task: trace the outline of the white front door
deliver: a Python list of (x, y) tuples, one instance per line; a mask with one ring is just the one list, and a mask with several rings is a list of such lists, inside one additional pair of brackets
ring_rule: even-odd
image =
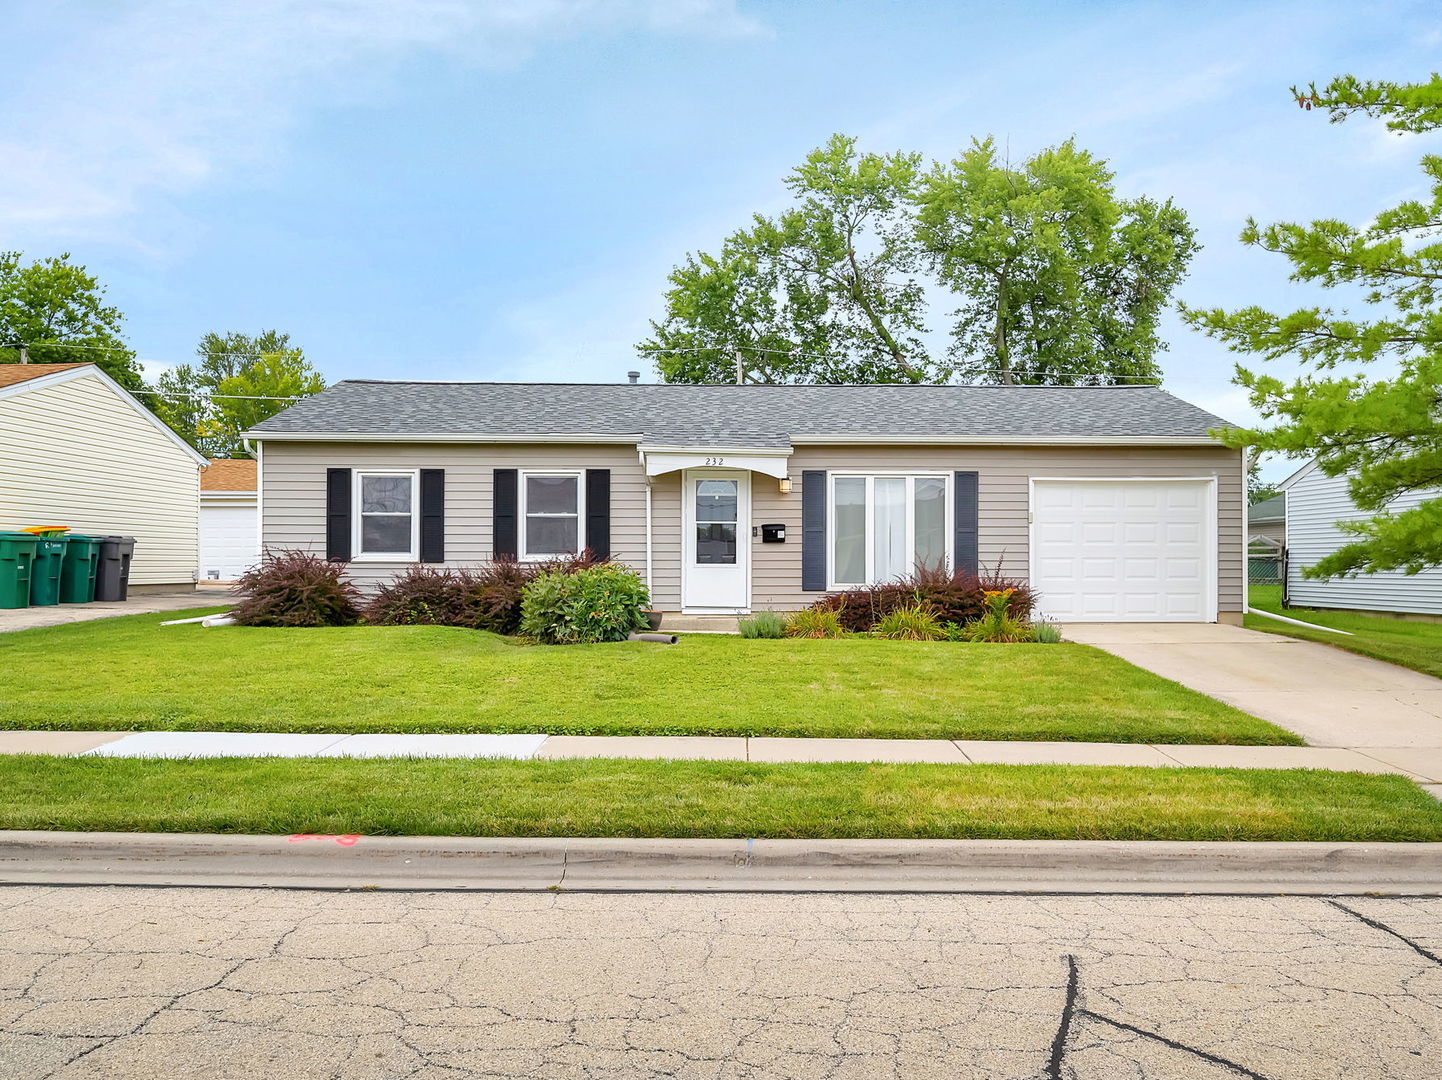
[(683, 472), (683, 545), (682, 604), (685, 611), (729, 613), (747, 612), (750, 605), (750, 473), (712, 469), (700, 469)]
[(1216, 620), (1215, 501), (1214, 482), (1204, 479), (1098, 480), (1034, 480), (1030, 586), (1037, 592), (1037, 614), (1062, 622), (1207, 622)]

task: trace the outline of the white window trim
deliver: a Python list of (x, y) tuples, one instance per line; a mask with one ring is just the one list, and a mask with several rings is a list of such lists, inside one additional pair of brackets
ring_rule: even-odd
[[(826, 548), (828, 591), (839, 591), (879, 584), (873, 580), (857, 583), (836, 581), (835, 533), (836, 521), (834, 483), (837, 478), (860, 478), (866, 480), (865, 563), (869, 579), (874, 572), (874, 479), (896, 477), (909, 478), (941, 478), (944, 483), (944, 514), (945, 560), (948, 567), (955, 566), (954, 472), (938, 470), (863, 470), (846, 469), (827, 471), (826, 487), (827, 525)], [(915, 539), (914, 484), (909, 483), (907, 493), (906, 540), (907, 548), (914, 552)]]
[[(361, 469), (352, 469), (352, 562), (398, 563), (418, 562), (420, 512), (419, 469)], [(409, 551), (402, 553), (366, 553), (362, 551), (362, 500), (363, 478), (369, 476), (396, 477), (400, 476), (409, 477), (411, 484), (411, 530)]]
[[(576, 519), (577, 523), (577, 552), (585, 549), (586, 492), (584, 469), (536, 469), (520, 471), (518, 486), (518, 560), (525, 562), (543, 562), (565, 557), (559, 553), (533, 553), (529, 551), (528, 520), (528, 479), (532, 477), (567, 477), (576, 479), (577, 501)], [(571, 515), (541, 513), (537, 516), (566, 517)]]

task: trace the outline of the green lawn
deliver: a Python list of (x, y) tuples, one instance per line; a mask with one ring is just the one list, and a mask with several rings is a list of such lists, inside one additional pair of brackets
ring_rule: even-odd
[(1349, 651), (1389, 662), (1442, 678), (1442, 624), (1389, 618), (1344, 612), (1281, 607), (1281, 586), (1251, 586), (1249, 596), (1250, 606), (1310, 622), (1353, 632), (1351, 637), (1291, 625), (1249, 614), (1245, 617), (1245, 626), (1252, 629), (1324, 643)]
[(997, 645), (846, 640), (749, 640), (728, 636), (691, 635), (675, 646), (634, 643), (556, 647), (526, 646), (481, 632), (435, 627), (288, 629), (159, 627), (177, 614), (134, 616), (0, 635), (0, 728), (227, 730), (314, 732), (536, 732), (586, 734), (690, 734), (1004, 739), (1185, 743), (1296, 744), (1302, 740), (1281, 729), (1092, 648), (1076, 645)]
[(119, 831), (510, 836), (887, 838), (1023, 838), (1183, 840), (1442, 841), (1442, 804), (1402, 777), (1304, 770), (970, 765), (761, 764), (740, 762), (584, 760), (528, 761), (285, 759), (154, 760), (0, 756), (0, 828)]

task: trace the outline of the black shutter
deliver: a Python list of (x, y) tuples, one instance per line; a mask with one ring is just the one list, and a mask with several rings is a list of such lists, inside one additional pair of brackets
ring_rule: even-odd
[(445, 472), (441, 469), (421, 469), (420, 474), (420, 561), (424, 563), (441, 563), (445, 561), (445, 546), (444, 542), (445, 522), (444, 498)]
[(955, 570), (976, 575), (979, 571), (979, 521), (978, 498), (978, 473), (974, 471), (956, 471), (954, 475), (954, 542)]
[(804, 591), (826, 591), (827, 582), (826, 527), (826, 471), (807, 470), (802, 472), (802, 587)]
[(327, 472), (326, 495), (326, 557), (328, 561), (347, 562), (352, 558), (352, 525), (351, 518), (352, 496), (352, 470), (348, 468), (328, 468)]
[(518, 469), (495, 469), (494, 474), (493, 507), (493, 559), (514, 559), (518, 557), (517, 545), (518, 541)]
[(601, 560), (610, 558), (610, 526), (611, 522), (610, 499), (611, 474), (609, 469), (586, 469), (585, 476), (586, 522), (584, 547), (588, 549), (594, 558)]

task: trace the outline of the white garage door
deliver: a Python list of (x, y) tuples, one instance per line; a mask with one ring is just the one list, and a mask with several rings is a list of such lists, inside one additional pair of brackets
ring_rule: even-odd
[(258, 560), (257, 507), (255, 502), (245, 503), (228, 502), (217, 504), (203, 504), (200, 513), (200, 559), (199, 576), (201, 580), (233, 581)]
[(1207, 622), (1215, 620), (1212, 483), (1206, 480), (1084, 481), (1075, 480), (1034, 480), (1032, 496), (1032, 584), (1039, 594), (1038, 611), (1048, 618), (1064, 622)]

